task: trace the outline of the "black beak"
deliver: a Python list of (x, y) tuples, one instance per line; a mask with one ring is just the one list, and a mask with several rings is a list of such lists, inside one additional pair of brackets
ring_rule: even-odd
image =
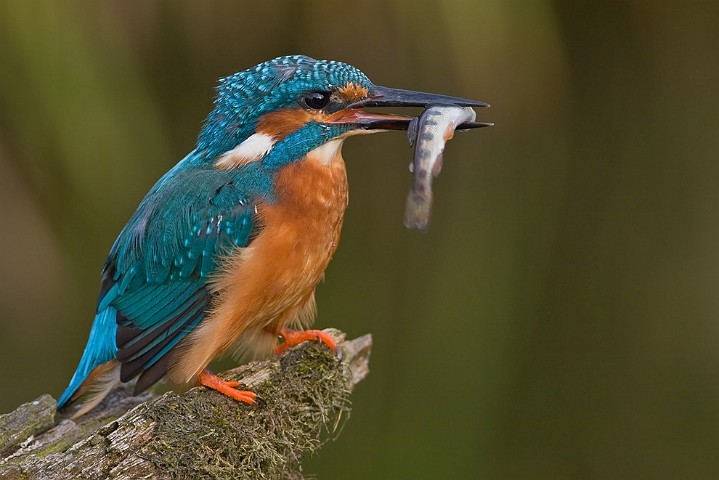
[[(373, 86), (368, 97), (348, 105), (344, 110), (347, 113), (338, 115), (344, 118), (337, 123), (354, 123), (360, 128), (367, 130), (407, 130), (413, 117), (409, 117), (367, 112), (359, 109), (366, 107), (426, 107), (439, 104), (466, 107), (489, 107), (488, 103), (458, 97), (377, 86)], [(457, 130), (462, 130), (492, 126), (492, 123), (478, 122), (466, 122), (458, 125)]]
[(374, 86), (370, 91), (367, 98), (351, 104), (346, 108), (356, 108), (382, 106), (393, 107), (397, 106), (404, 107), (424, 107), (434, 104), (451, 104), (459, 106), (478, 107), (489, 107), (489, 104), (483, 102), (457, 97), (400, 89), (377, 86)]

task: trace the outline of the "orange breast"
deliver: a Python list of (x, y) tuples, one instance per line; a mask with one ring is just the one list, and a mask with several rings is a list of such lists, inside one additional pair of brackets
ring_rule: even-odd
[(258, 205), (258, 216), (262, 226), (261, 234), (238, 255), (226, 261), (222, 273), (214, 280), (213, 287), (217, 294), (213, 309), (203, 323), (188, 338), (181, 350), (179, 361), (171, 371), (172, 380), (183, 382), (189, 381), (216, 356), (241, 341), (248, 349), (265, 350), (276, 341), (276, 333), (285, 325), (294, 323), (306, 326), (315, 318), (314, 291), (337, 247), (348, 196), (345, 166), (340, 153), (341, 139), (314, 150), (303, 160), (289, 165), (277, 173), (275, 179), (277, 203)]

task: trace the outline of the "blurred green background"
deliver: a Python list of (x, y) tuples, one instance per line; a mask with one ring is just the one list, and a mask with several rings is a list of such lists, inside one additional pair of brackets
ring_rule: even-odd
[(719, 478), (719, 160), (719, 2), (610, 1), (606, 2), (471, 0), (333, 2), (329, 1), (7, 1), (0, 2), (0, 377), (0, 412), (47, 391), (57, 396), (68, 382), (87, 338), (99, 284), (99, 270), (114, 238), (155, 180), (192, 148), (199, 128), (210, 108), (216, 79), (280, 55), (296, 53), (345, 61), (359, 67), (377, 84), (478, 98), (494, 105), (479, 112), (479, 120), (497, 122), (494, 128), (459, 135), (448, 146), (444, 170), (435, 185), (434, 225), (428, 236), (406, 230), (401, 226), (412, 152), (401, 133), (351, 139), (344, 148), (352, 193), (341, 246), (318, 293), (319, 327), (336, 326), (355, 336), (371, 331), (375, 337), (371, 376), (355, 391), (352, 416), (338, 441), (328, 445), (304, 467), (322, 479), (423, 478), (554, 479)]

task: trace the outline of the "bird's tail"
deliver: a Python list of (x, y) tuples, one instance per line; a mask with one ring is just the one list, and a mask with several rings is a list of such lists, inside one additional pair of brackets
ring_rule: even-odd
[(68, 386), (58, 401), (58, 409), (62, 408), (88, 390), (95, 383), (99, 388), (92, 387), (93, 398), (87, 402), (81, 414), (93, 407), (110, 391), (115, 382), (115, 377), (119, 378), (117, 369), (118, 363), (114, 361), (117, 354), (116, 339), (117, 324), (116, 319), (116, 310), (112, 307), (107, 307), (96, 315), (87, 344), (77, 368)]

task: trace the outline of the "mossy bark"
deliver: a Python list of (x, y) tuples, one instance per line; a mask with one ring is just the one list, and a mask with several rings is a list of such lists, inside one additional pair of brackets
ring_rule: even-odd
[(313, 342), (306, 342), (277, 358), (252, 363), (226, 372), (223, 378), (241, 381), (244, 386), (257, 392), (261, 399), (257, 405), (249, 406), (204, 388), (194, 388), (183, 394), (169, 392), (162, 395), (146, 394), (139, 397), (129, 396), (129, 385), (116, 390), (92, 412), (77, 420), (55, 412), (55, 400), (47, 394), (0, 417), (0, 479), (67, 479), (210, 478), (214, 479), (275, 478), (301, 478), (301, 458), (320, 449), (324, 438), (335, 433), (348, 416), (350, 407), (349, 396), (354, 386), (366, 376), (372, 337), (368, 335), (345, 342), (340, 331), (328, 330), (339, 341), (340, 355), (335, 355), (324, 346)]

